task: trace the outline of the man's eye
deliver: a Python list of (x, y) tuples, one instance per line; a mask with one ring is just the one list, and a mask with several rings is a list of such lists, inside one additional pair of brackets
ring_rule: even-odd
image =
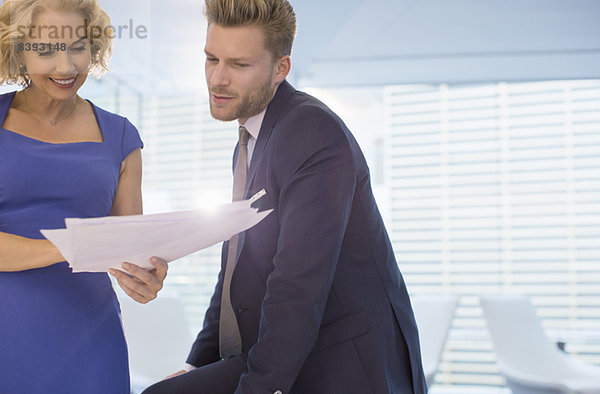
[(250, 64), (242, 63), (236, 63), (234, 64), (238, 67), (248, 67), (249, 65)]

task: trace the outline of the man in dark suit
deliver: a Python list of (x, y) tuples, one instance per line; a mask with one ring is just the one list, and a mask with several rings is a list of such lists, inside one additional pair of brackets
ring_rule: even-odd
[(273, 209), (272, 213), (256, 226), (225, 243), (223, 248), (222, 269), (201, 330), (188, 357), (189, 369), (149, 388), (145, 393), (275, 393), (330, 393), (337, 394), (426, 393), (417, 329), (404, 281), (398, 269), (390, 242), (372, 193), (367, 165), (357, 143), (340, 118), (318, 100), (293, 88), (285, 79), (291, 67), (290, 54), (296, 27), (295, 14), (287, 0), (205, 0), (206, 12), (209, 23), (206, 46), (206, 72), (212, 117), (223, 121), (239, 120), (240, 141), (234, 154), (234, 199), (247, 198), (264, 188), (267, 194), (254, 204), (260, 209)]

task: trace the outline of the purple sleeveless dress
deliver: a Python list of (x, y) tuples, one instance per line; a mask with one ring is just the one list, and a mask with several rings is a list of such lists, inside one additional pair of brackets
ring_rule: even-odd
[[(127, 348), (121, 325), (119, 304), (107, 274), (101, 273), (71, 273), (66, 261), (45, 268), (16, 272), (0, 272), (0, 394), (124, 394), (129, 393), (129, 377)], [(39, 229), (65, 228), (64, 219), (68, 217), (97, 217), (109, 215), (118, 184), (121, 162), (131, 152), (143, 144), (136, 129), (127, 119), (107, 112), (92, 104), (104, 141), (100, 143), (90, 142), (55, 144), (32, 139), (0, 127), (0, 231), (30, 238), (43, 239)], [(15, 92), (0, 96), (0, 125), (3, 124)]]

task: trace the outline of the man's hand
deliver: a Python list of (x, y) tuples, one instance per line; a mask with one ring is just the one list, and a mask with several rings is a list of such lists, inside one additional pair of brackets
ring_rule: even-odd
[(125, 262), (121, 265), (126, 272), (114, 269), (109, 270), (110, 274), (114, 276), (122, 289), (133, 299), (138, 302), (144, 304), (156, 298), (159, 291), (162, 289), (164, 280), (167, 274), (168, 266), (167, 262), (157, 257), (153, 257), (149, 260), (155, 268), (149, 271), (143, 269), (137, 265)]
[(173, 378), (186, 373), (190, 371), (183, 369), (181, 370), (176, 372), (164, 378), (163, 380), (165, 380)]

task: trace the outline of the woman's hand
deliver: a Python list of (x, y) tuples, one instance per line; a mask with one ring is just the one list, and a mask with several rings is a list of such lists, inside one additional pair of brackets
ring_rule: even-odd
[(126, 272), (114, 269), (109, 270), (110, 274), (114, 276), (120, 286), (131, 298), (140, 303), (144, 304), (156, 298), (159, 291), (162, 289), (164, 280), (167, 274), (168, 266), (167, 262), (157, 257), (153, 257), (149, 260), (155, 268), (149, 271), (145, 270), (137, 265), (125, 262), (121, 265)]

